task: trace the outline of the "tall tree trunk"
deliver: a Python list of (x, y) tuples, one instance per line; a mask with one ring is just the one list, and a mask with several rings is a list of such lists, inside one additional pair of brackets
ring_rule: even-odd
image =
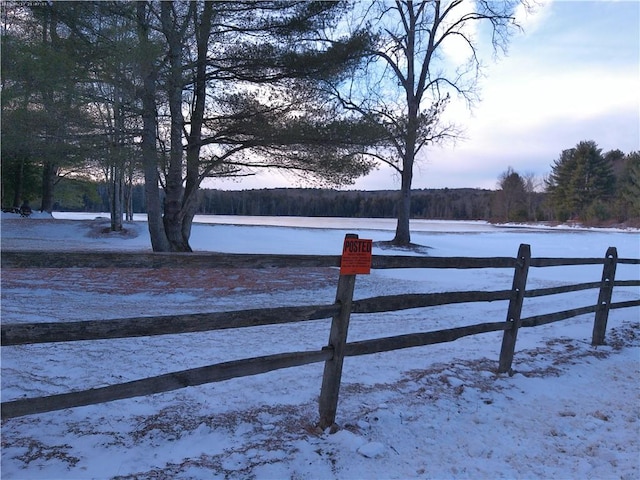
[(151, 54), (151, 47), (149, 39), (149, 26), (146, 19), (147, 3), (142, 1), (137, 4), (138, 37), (141, 45), (140, 68), (143, 81), (142, 101), (143, 107), (143, 122), (142, 145), (143, 166), (145, 181), (145, 199), (150, 237), (153, 251), (160, 252), (170, 251), (170, 245), (164, 230), (162, 218), (162, 208), (159, 183), (157, 150), (156, 141), (157, 124), (156, 109), (156, 78), (157, 74)]
[(410, 230), (411, 191), (411, 185), (412, 181), (411, 176), (411, 170), (403, 170), (401, 187), (399, 194), (397, 208), (397, 224), (395, 236), (392, 243), (399, 246), (407, 246), (411, 243)]
[(197, 63), (194, 90), (194, 106), (191, 113), (190, 131), (187, 139), (186, 156), (187, 168), (183, 207), (184, 213), (182, 227), (182, 237), (185, 242), (189, 241), (193, 219), (195, 215), (197, 206), (197, 193), (200, 186), (200, 155), (206, 96), (206, 73), (207, 57), (213, 12), (213, 2), (205, 2), (199, 25), (195, 16), (197, 48)]
[(409, 92), (413, 91), (408, 89), (408, 122), (407, 131), (404, 149), (403, 166), (401, 177), (401, 186), (398, 204), (396, 233), (392, 243), (399, 246), (407, 246), (411, 243), (410, 230), (411, 198), (411, 190), (416, 147), (418, 117), (419, 105), (417, 100)]
[(112, 187), (111, 192), (112, 196), (111, 201), (110, 215), (111, 221), (111, 231), (118, 232), (122, 231), (123, 203), (123, 170), (124, 128), (124, 113), (121, 107), (121, 94), (119, 86), (116, 85), (114, 91), (114, 104), (113, 106), (115, 131), (113, 141), (113, 150), (114, 154), (112, 159), (111, 176)]
[(14, 181), (14, 190), (13, 207), (19, 208), (22, 203), (23, 199), (24, 183), (24, 159), (21, 158), (18, 162), (19, 162), (18, 167), (15, 174)]
[(123, 203), (123, 187), (122, 170), (119, 165), (113, 165), (111, 168), (112, 172), (111, 173), (111, 206), (110, 210), (111, 224), (111, 231), (118, 232), (122, 231)]
[(133, 221), (133, 175), (132, 168), (129, 164), (127, 175), (125, 183), (124, 194), (123, 198), (124, 198), (125, 217), (126, 221), (130, 222)]
[[(54, 201), (54, 190), (59, 167), (52, 160), (45, 160), (43, 165), (42, 184), (42, 191), (41, 212), (52, 213)], [(59, 43), (59, 37), (57, 34), (57, 15), (54, 9), (49, 9), (47, 14), (44, 19), (42, 37), (44, 47), (49, 43), (57, 48)], [(54, 111), (54, 95), (50, 88), (44, 87), (43, 96), (43, 102), (45, 111), (52, 115)], [(61, 141), (52, 130), (50, 124), (46, 129), (47, 136), (51, 138), (56, 138), (56, 141)], [(47, 35), (47, 26), (48, 28), (48, 36)]]
[(172, 251), (187, 252), (191, 251), (188, 240), (183, 237), (182, 225), (184, 217), (183, 207), (184, 189), (182, 182), (183, 162), (184, 157), (182, 139), (184, 124), (182, 109), (183, 82), (182, 77), (182, 39), (175, 19), (171, 19), (173, 6), (170, 2), (162, 2), (161, 7), (161, 17), (163, 33), (166, 37), (168, 44), (169, 73), (165, 86), (170, 112), (170, 138), (169, 161), (168, 169), (166, 174), (164, 224), (166, 234)]
[(53, 212), (54, 196), (54, 190), (59, 167), (51, 161), (45, 161), (43, 166), (42, 187), (42, 196), (41, 211), (49, 213)]

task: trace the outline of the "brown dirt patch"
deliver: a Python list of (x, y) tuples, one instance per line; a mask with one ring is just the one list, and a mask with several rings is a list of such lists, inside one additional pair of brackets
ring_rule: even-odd
[(314, 290), (337, 284), (339, 270), (331, 268), (298, 269), (290, 268), (244, 269), (178, 268), (158, 268), (154, 269), (140, 268), (78, 268), (56, 269), (17, 268), (2, 271), (2, 289), (14, 289), (44, 288), (55, 290), (90, 292), (118, 294), (153, 293), (157, 294), (196, 291), (200, 293), (211, 292), (220, 295), (238, 293), (269, 293), (296, 290)]

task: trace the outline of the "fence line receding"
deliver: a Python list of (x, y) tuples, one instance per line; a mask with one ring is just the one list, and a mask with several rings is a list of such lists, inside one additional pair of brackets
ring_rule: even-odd
[[(66, 322), (3, 324), (1, 328), (1, 347), (40, 343), (85, 341), (200, 332), (327, 319), (332, 318), (328, 343), (313, 351), (287, 352), (220, 363), (98, 388), (40, 397), (2, 402), (2, 418), (11, 418), (153, 394), (318, 362), (325, 362), (319, 401), (319, 426), (324, 429), (335, 423), (344, 358), (454, 341), (467, 336), (503, 330), (502, 345), (497, 367), (497, 373), (510, 373), (519, 329), (543, 325), (595, 312), (592, 345), (604, 344), (609, 311), (613, 309), (639, 307), (640, 300), (611, 302), (614, 287), (639, 287), (640, 279), (615, 281), (616, 266), (620, 264), (640, 264), (640, 259), (618, 258), (616, 248), (610, 247), (603, 258), (532, 258), (530, 246), (522, 244), (516, 257), (469, 258), (465, 257), (373, 256), (370, 264), (372, 269), (477, 269), (492, 268), (513, 269), (512, 289), (496, 291), (470, 291), (390, 295), (354, 300), (356, 275), (339, 275), (335, 302), (331, 304), (309, 305), (221, 312)], [(3, 251), (1, 261), (2, 269), (24, 268), (301, 268), (340, 267), (341, 256), (224, 254), (208, 253), (189, 254)], [(508, 301), (505, 321), (488, 322), (434, 331), (419, 332), (348, 343), (348, 327), (351, 314), (377, 314), (408, 309), (493, 301)], [(604, 265), (600, 280), (532, 290), (526, 290), (529, 268), (566, 267), (580, 265)], [(524, 299), (566, 294), (596, 288), (599, 296), (593, 305), (523, 318)]]

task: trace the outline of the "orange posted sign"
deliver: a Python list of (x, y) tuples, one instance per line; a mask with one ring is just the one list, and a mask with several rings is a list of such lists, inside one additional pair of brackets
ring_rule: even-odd
[(350, 238), (346, 237), (344, 243), (341, 260), (340, 275), (370, 274), (372, 255), (372, 239), (366, 239)]

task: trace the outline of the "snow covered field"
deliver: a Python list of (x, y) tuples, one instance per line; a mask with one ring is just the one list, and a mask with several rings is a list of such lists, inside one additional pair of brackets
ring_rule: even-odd
[[(593, 314), (523, 331), (518, 334), (513, 376), (495, 374), (501, 341), (500, 332), (468, 337), (455, 342), (346, 359), (337, 418), (341, 429), (335, 434), (315, 430), (323, 364), (315, 364), (156, 395), (7, 420), (2, 423), (2, 478), (35, 479), (76, 478), (384, 479), (397, 478), (558, 478), (637, 479), (640, 474), (640, 308), (611, 311), (605, 347), (590, 347)], [(166, 272), (57, 270), (7, 269), (2, 271), (2, 322), (69, 321), (324, 303), (332, 303), (338, 275), (334, 268), (302, 273), (259, 272), (252, 279), (242, 273), (205, 271), (173, 283)], [(327, 343), (330, 319), (294, 324), (161, 337), (2, 347), (2, 401), (102, 386), (230, 360), (290, 351), (315, 350)], [(520, 243), (530, 243), (533, 257), (603, 257), (608, 246), (617, 246), (619, 257), (640, 257), (639, 232), (494, 227), (483, 222), (420, 222), (415, 223), (412, 241), (430, 247), (430, 256), (515, 256)], [(393, 221), (377, 219), (323, 219), (208, 217), (195, 224), (191, 243), (194, 250), (246, 253), (339, 254), (345, 233), (352, 232), (375, 241), (392, 238)], [(58, 214), (56, 219), (2, 215), (2, 249), (150, 251), (150, 244), (143, 220), (127, 225), (127, 236), (99, 234), (105, 220)], [(510, 289), (511, 270), (379, 270), (357, 278), (355, 298), (398, 293)], [(506, 301), (410, 310), (388, 314), (351, 316), (349, 341), (505, 319)], [(528, 289), (600, 280), (601, 266), (530, 269)], [(524, 301), (524, 317), (596, 303), (596, 289)], [(614, 302), (640, 298), (638, 287), (614, 289)], [(639, 266), (618, 265), (617, 280), (640, 278)], [(374, 254), (407, 254), (375, 248)]]

